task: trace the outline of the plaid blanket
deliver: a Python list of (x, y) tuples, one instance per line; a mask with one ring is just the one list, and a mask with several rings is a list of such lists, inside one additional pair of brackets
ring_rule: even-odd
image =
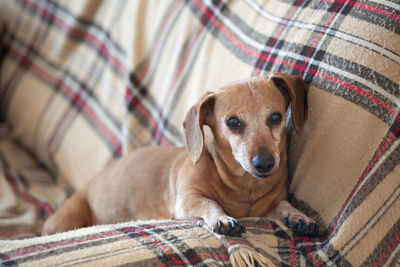
[(9, 241), (6, 248), (0, 242), (0, 247), (4, 253), (0, 253), (0, 264), (5, 265), (45, 266), (54, 265), (60, 266), (85, 265), (91, 266), (96, 265), (110, 266), (127, 264), (138, 266), (184, 266), (188, 265), (199, 266), (230, 266), (229, 255), (219, 240), (208, 230), (198, 227), (195, 222), (186, 221), (164, 222), (159, 221), (156, 223), (152, 222), (138, 223), (129, 223), (113, 225), (105, 225), (77, 230), (73, 232), (38, 238), (33, 240), (15, 241)]
[[(308, 96), (308, 120), (301, 135), (290, 132), (289, 164), (291, 203), (322, 224), (322, 234), (314, 239), (295, 236), (281, 223), (262, 218), (241, 219), (250, 231), (242, 238), (227, 238), (211, 234), (210, 239), (217, 238), (224, 249), (213, 253), (203, 251), (211, 244), (194, 245), (196, 255), (205, 255), (209, 264), (228, 264), (226, 250), (233, 265), (253, 264), (284, 266), (288, 265), (391, 266), (399, 264), (400, 252), (400, 85), (400, 5), (397, 1), (353, 0), (242, 0), (86, 1), (0, 0), (0, 118), (10, 131), (2, 134), (0, 146), (0, 236), (5, 240), (0, 242), (0, 264), (63, 263), (67, 265), (92, 262), (78, 259), (106, 259), (111, 264), (134, 262), (137, 254), (157, 257), (172, 251), (182, 256), (193, 244), (179, 245), (186, 237), (176, 233), (176, 244), (161, 250), (158, 244), (167, 244), (164, 239), (156, 240), (149, 254), (133, 247), (128, 261), (120, 246), (127, 238), (117, 226), (101, 226), (60, 235), (11, 241), (10, 239), (33, 237), (37, 235), (45, 218), (75, 189), (80, 187), (113, 159), (143, 145), (183, 145), (183, 138), (181, 125), (186, 112), (206, 90), (215, 90), (228, 82), (250, 76), (261, 76), (270, 71), (280, 71), (300, 76), (310, 85)], [(114, 236), (91, 249), (85, 246), (90, 234), (101, 237), (103, 232)], [(188, 262), (186, 256), (178, 259), (180, 264), (200, 265), (205, 262)], [(188, 222), (189, 228), (198, 231), (209, 231), (193, 222)], [(147, 264), (175, 265), (173, 261), (151, 261)], [(174, 229), (179, 229), (179, 222), (170, 222)], [(160, 223), (160, 231), (168, 227)], [(80, 248), (89, 254), (80, 255)], [(68, 245), (71, 239), (79, 242)], [(132, 223), (132, 227), (146, 227)]]

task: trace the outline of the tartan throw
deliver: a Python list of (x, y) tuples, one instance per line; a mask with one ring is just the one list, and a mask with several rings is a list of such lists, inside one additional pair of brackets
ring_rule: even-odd
[(7, 126), (0, 124), (0, 240), (30, 238), (40, 235), (43, 222), (46, 217), (53, 213), (53, 209), (65, 200), (69, 187), (64, 183), (55, 183), (54, 178), (48, 171), (38, 164), (36, 160), (12, 139)]
[(1, 243), (0, 263), (6, 266), (10, 265), (31, 266), (48, 266), (52, 265), (63, 266), (77, 265), (84, 266), (92, 266), (97, 265), (110, 266), (127, 264), (131, 266), (184, 266), (188, 265), (197, 266), (230, 266), (229, 255), (220, 241), (209, 230), (200, 227), (193, 221), (162, 221), (152, 222), (141, 222), (96, 226), (56, 235), (40, 237), (33, 240), (16, 240), (6, 242), (7, 246)]
[[(310, 85), (308, 96), (308, 120), (301, 135), (290, 133), (289, 163), (291, 203), (322, 224), (322, 234), (317, 238), (296, 237), (281, 223), (262, 218), (242, 218), (249, 231), (243, 238), (228, 238), (215, 235), (224, 245), (232, 264), (239, 266), (247, 264), (289, 266), (392, 266), (400, 264), (400, 166), (400, 5), (399, 1), (307, 0), (273, 0), (213, 1), (209, 0), (123, 1), (80, 1), (6, 0), (0, 2), (0, 116), (11, 132), (2, 131), (1, 154), (0, 236), (6, 240), (0, 242), (0, 264), (19, 264), (17, 256), (52, 242), (64, 242), (64, 234), (59, 235), (11, 241), (12, 239), (36, 236), (43, 221), (71, 192), (70, 186), (77, 189), (113, 159), (143, 145), (182, 145), (183, 141), (181, 124), (186, 112), (206, 90), (215, 90), (228, 82), (245, 77), (265, 75), (268, 71), (280, 71), (300, 76)], [(78, 245), (61, 252), (63, 248), (47, 251), (49, 264), (63, 262), (67, 265), (80, 263)], [(102, 254), (111, 264), (128, 263), (117, 256), (120, 239), (116, 239), (106, 246), (109, 254)], [(86, 232), (116, 231), (114, 226), (101, 226), (67, 233), (70, 238), (85, 240)], [(227, 265), (227, 259), (214, 256), (226, 253), (219, 250), (209, 259)], [(84, 250), (90, 254), (84, 257), (96, 259), (97, 249)], [(187, 248), (170, 247), (179, 254)], [(191, 228), (203, 231), (201, 227), (192, 223)], [(68, 262), (65, 258), (72, 256), (77, 260)]]

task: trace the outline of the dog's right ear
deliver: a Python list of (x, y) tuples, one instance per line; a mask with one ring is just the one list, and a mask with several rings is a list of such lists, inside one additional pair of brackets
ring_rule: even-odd
[(199, 102), (192, 107), (188, 112), (185, 119), (183, 124), (184, 130), (186, 148), (187, 148), (191, 160), (195, 163), (199, 161), (202, 155), (204, 148), (204, 134), (203, 127), (205, 124), (210, 125), (212, 122), (212, 116), (215, 99), (214, 94), (210, 92), (206, 92), (201, 98)]

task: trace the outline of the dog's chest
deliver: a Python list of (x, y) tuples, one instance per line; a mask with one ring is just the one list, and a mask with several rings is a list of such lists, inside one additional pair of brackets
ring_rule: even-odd
[(230, 191), (226, 191), (222, 193), (217, 201), (228, 215), (237, 218), (243, 217), (258, 216), (266, 216), (268, 212), (272, 210), (274, 205), (276, 202), (274, 194), (270, 195), (260, 193), (260, 190), (250, 189), (252, 190), (242, 190), (234, 192)]

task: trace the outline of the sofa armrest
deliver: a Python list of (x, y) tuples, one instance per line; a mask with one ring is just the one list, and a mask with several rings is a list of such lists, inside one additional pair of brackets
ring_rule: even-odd
[(209, 230), (197, 225), (196, 221), (149, 221), (145, 222), (132, 222), (120, 224), (96, 226), (58, 234), (49, 236), (44, 236), (32, 239), (8, 241), (0, 241), (0, 265), (21, 265), (28, 264), (32, 266), (67, 265), (96, 265), (111, 266), (125, 264), (149, 266), (218, 265), (230, 265), (229, 256), (222, 242)]

